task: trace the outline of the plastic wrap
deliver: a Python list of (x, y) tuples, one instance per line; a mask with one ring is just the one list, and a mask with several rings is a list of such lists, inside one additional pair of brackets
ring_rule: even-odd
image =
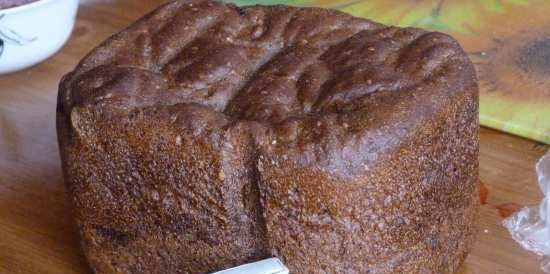
[(503, 221), (504, 226), (508, 229), (514, 240), (521, 244), (522, 247), (538, 254), (543, 257), (542, 268), (546, 273), (550, 273), (550, 151), (538, 162), (536, 167), (539, 185), (545, 196), (538, 207), (527, 207), (523, 208), (508, 218)]

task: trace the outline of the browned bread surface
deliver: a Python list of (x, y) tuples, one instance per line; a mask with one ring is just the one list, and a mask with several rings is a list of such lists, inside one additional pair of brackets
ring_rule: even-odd
[(164, 5), (93, 50), (60, 84), (57, 118), (59, 140), (66, 183), (73, 202), (85, 252), (94, 271), (99, 274), (130, 273), (206, 273), (276, 255), (287, 264), (292, 274), (433, 273), (453, 273), (467, 254), (473, 241), (478, 203), (478, 95), (474, 69), (460, 46), (451, 37), (418, 29), (389, 27), (332, 10), (278, 6), (239, 7), (212, 1), (176, 1)]

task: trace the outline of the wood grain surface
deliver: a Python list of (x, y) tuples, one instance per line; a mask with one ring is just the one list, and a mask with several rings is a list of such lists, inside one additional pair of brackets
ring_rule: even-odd
[[(82, 2), (73, 36), (60, 52), (45, 62), (28, 70), (7, 76), (0, 76), (0, 274), (48, 274), (91, 273), (79, 247), (78, 236), (74, 228), (63, 184), (55, 130), (55, 107), (58, 83), (63, 74), (71, 70), (79, 59), (101, 41), (152, 9), (162, 1), (144, 0), (91, 0)], [(542, 197), (537, 187), (534, 170), (535, 162), (549, 147), (487, 129), (481, 130), (480, 178), (489, 190), (488, 204), (483, 206), (481, 212), (479, 237), (474, 249), (459, 274), (540, 274), (539, 263), (536, 256), (521, 249), (509, 236), (500, 223), (502, 219), (497, 212), (496, 205), (511, 202), (526, 205), (536, 204)]]

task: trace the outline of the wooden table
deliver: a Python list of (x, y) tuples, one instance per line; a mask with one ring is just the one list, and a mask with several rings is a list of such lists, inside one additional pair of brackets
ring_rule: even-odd
[[(61, 76), (68, 71), (95, 45), (157, 5), (162, 1), (106, 0), (90, 0), (82, 2), (78, 20), (73, 36), (63, 50), (42, 64), (22, 72), (7, 76), (0, 76), (0, 274), (46, 274), (91, 273), (79, 247), (78, 237), (74, 229), (63, 185), (57, 146), (54, 117), (58, 83)], [(476, 246), (460, 271), (461, 274), (532, 274), (541, 273), (536, 256), (521, 249), (510, 237), (500, 224), (502, 220), (494, 206), (504, 203), (514, 202), (524, 205), (536, 204), (542, 196), (536, 185), (534, 169), (535, 162), (548, 148), (543, 145), (483, 128), (481, 134), (480, 174), (482, 180), (489, 190), (488, 204), (481, 208), (481, 229)]]

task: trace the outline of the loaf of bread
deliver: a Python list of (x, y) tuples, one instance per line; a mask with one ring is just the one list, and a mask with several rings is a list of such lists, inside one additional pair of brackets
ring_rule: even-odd
[(65, 178), (86, 256), (96, 274), (203, 274), (270, 257), (279, 257), (294, 274), (402, 274), (453, 274), (473, 245), (478, 204), (478, 89), (473, 66), (457, 42), (447, 35), (413, 28), (389, 27), (332, 10), (278, 6), (236, 6), (218, 1), (171, 1), (107, 40), (85, 57), (60, 83), (57, 114), (58, 134)]

